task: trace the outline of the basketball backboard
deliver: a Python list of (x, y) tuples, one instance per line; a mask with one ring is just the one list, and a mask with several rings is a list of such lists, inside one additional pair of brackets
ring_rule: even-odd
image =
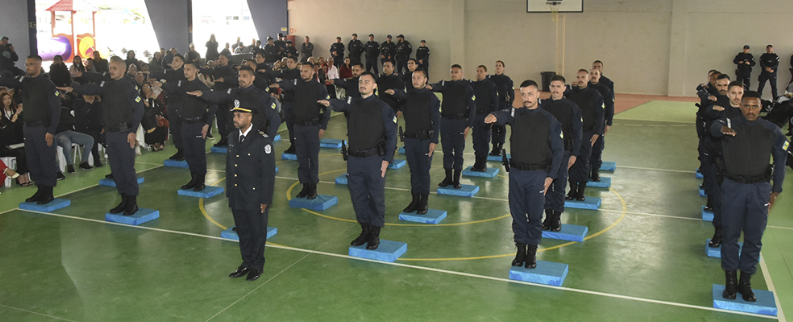
[(552, 13), (552, 4), (556, 4), (559, 13), (568, 13), (583, 12), (583, 0), (527, 0), (527, 13)]

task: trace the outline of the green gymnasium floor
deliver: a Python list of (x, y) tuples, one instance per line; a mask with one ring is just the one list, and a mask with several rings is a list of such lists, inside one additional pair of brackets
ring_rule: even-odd
[[(587, 189), (587, 195), (604, 198), (600, 211), (568, 209), (562, 222), (588, 226), (589, 235), (583, 244), (544, 239), (537, 259), (569, 264), (570, 272), (562, 288), (509, 281), (507, 274), (514, 251), (507, 200), (507, 178), (462, 180), (482, 187), (475, 198), (430, 195), (430, 207), (450, 212), (440, 226), (398, 222), (398, 214), (409, 201), (409, 168), (388, 171), (386, 184), (387, 224), (381, 238), (408, 242), (408, 252), (393, 265), (347, 257), (348, 242), (359, 233), (346, 186), (334, 185), (334, 178), (344, 173), (346, 166), (337, 150), (321, 149), (319, 193), (339, 196), (339, 204), (322, 213), (290, 208), (286, 200), (295, 194), (297, 162), (279, 161), (274, 204), (270, 212), (270, 223), (279, 233), (268, 241), (264, 276), (254, 283), (226, 277), (240, 263), (238, 243), (219, 239), (220, 232), (234, 223), (223, 195), (204, 200), (176, 195), (176, 188), (188, 180), (187, 169), (165, 168), (161, 162), (174, 152), (143, 153), (136, 168), (144, 179), (138, 204), (161, 211), (160, 219), (135, 227), (106, 223), (103, 214), (120, 200), (114, 188), (96, 186), (109, 167), (75, 173), (58, 183), (56, 194), (73, 201), (71, 206), (49, 214), (18, 210), (16, 204), (34, 192), (34, 188), (0, 188), (0, 321), (516, 321), (765, 321), (766, 317), (712, 309), (711, 285), (724, 283), (719, 259), (705, 257), (705, 240), (713, 234), (712, 225), (700, 219), (699, 181), (693, 174), (697, 167), (693, 104), (654, 101), (617, 115), (608, 138), (603, 160), (618, 162), (611, 189)], [(787, 262), (793, 260), (793, 217), (792, 179), (769, 217), (759, 271), (752, 283), (755, 289), (774, 290), (781, 305), (779, 320), (784, 320), (784, 311), (793, 311), (793, 276)], [(225, 155), (208, 154), (209, 183), (223, 185)], [(342, 139), (346, 133), (344, 119), (335, 115), (325, 137)], [(441, 153), (434, 158), (433, 185), (442, 179)], [(275, 145), (279, 156), (289, 142), (279, 141)]]

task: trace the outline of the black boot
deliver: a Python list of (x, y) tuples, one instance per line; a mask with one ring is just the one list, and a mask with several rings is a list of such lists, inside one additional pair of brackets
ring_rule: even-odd
[(551, 222), (550, 223), (550, 231), (554, 232), (558, 232), (560, 231), (562, 226), (560, 218), (561, 216), (561, 212), (555, 211), (553, 211), (553, 218)]
[(545, 209), (546, 218), (545, 219), (542, 224), (543, 231), (544, 230), (550, 230), (551, 222), (553, 218), (553, 213), (554, 213), (552, 209)]
[(311, 183), (310, 185), (309, 183), (307, 194), (307, 199), (313, 199), (317, 198), (317, 184), (315, 183)]
[(212, 146), (216, 147), (225, 147), (227, 144), (227, 137), (225, 136), (221, 136), (221, 138), (217, 143)]
[(576, 192), (575, 200), (580, 201), (585, 201), (585, 196), (584, 194), (586, 185), (585, 181), (584, 183), (579, 182), (577, 185), (577, 194)]
[(355, 246), (360, 246), (366, 243), (367, 240), (370, 232), (370, 224), (360, 223), (362, 230), (361, 234), (350, 243), (350, 245)]
[(599, 169), (593, 167), (591, 175), (591, 180), (595, 182), (600, 182), (601, 180), (600, 176), (599, 175)]
[(516, 256), (513, 260), (511, 264), (513, 266), (519, 267), (523, 266), (526, 259), (526, 253), (527, 245), (525, 244), (520, 243), (516, 243), (517, 251)]
[(42, 186), (37, 186), (37, 190), (35, 194), (25, 200), (25, 202), (36, 202), (41, 198), (42, 192)]
[(193, 189), (193, 191), (201, 191), (205, 189), (205, 174), (197, 174), (196, 176), (196, 180)]
[(715, 227), (715, 231), (713, 236), (708, 244), (709, 247), (714, 248), (719, 248), (722, 243), (722, 228), (720, 227)]
[(183, 149), (177, 149), (177, 152), (168, 159), (173, 160), (180, 161), (184, 160), (184, 154)]
[(371, 225), (373, 226), (370, 226), (370, 231), (369, 235), (367, 239), (367, 244), (366, 249), (369, 250), (376, 250), (379, 246), (380, 241), (379, 239), (379, 235), (382, 227), (375, 226)]
[(446, 187), (450, 185), (452, 185), (452, 169), (444, 169), (445, 171), (445, 176), (444, 180), (439, 183), (438, 186), (441, 187)]
[(309, 189), (309, 184), (307, 183), (303, 183), (303, 187), (301, 191), (297, 194), (296, 198), (304, 198), (308, 195)]
[(126, 203), (123, 215), (126, 216), (130, 216), (136, 213), (139, 209), (137, 205), (136, 198), (138, 196), (127, 196), (127, 203)]
[(42, 186), (42, 193), (40, 197), (37, 201), (37, 204), (43, 205), (48, 203), (54, 200), (53, 191), (53, 187), (49, 186)]
[(412, 200), (407, 207), (403, 209), (403, 213), (404, 212), (408, 213), (416, 211), (417, 208), (420, 202), (420, 197), (418, 193), (412, 193)]
[(725, 299), (733, 300), (736, 299), (737, 285), (737, 271), (725, 271), (726, 279), (725, 288), (722, 295)]
[(104, 177), (108, 179), (113, 179), (114, 177), (113, 178), (113, 174), (112, 172), (108, 174)]
[(111, 215), (112, 214), (115, 214), (123, 212), (125, 210), (128, 198), (127, 195), (122, 193), (121, 196), (122, 197), (122, 201), (115, 207), (110, 210)]
[(197, 174), (191, 172), (191, 180), (187, 183), (186, 184), (181, 186), (181, 189), (187, 190), (188, 189), (192, 189), (196, 186)]
[(420, 201), (419, 205), (417, 208), (417, 214), (418, 214), (422, 215), (427, 213), (428, 211), (428, 195), (430, 194), (421, 194), (419, 195)]
[(525, 268), (527, 268), (531, 269), (536, 268), (536, 259), (537, 245), (527, 245), (526, 259), (525, 264)]
[(570, 186), (570, 190), (567, 195), (566, 194), (565, 200), (574, 200), (577, 194), (578, 186), (578, 184), (576, 183), (571, 183)]
[(741, 294), (744, 301), (749, 302), (756, 302), (757, 300), (752, 290), (750, 280), (752, 276), (748, 273), (742, 271), (740, 274), (740, 278), (737, 289), (737, 292)]
[(493, 148), (491, 152), (490, 151), (490, 155), (495, 156), (500, 156), (501, 154), (501, 147), (502, 145), (498, 143), (497, 143), (493, 145)]
[(481, 155), (480, 156), (480, 168), (481, 172), (485, 172), (487, 169), (487, 154), (483, 154)]
[(484, 171), (482, 167), (483, 166), (481, 162), (481, 155), (477, 153), (475, 155), (475, 162), (473, 166), (471, 167), (471, 171), (479, 172), (483, 172)]
[(708, 195), (706, 196), (707, 200), (704, 210), (707, 211), (711, 212), (713, 211), (712, 204), (712, 199), (713, 199), (711, 195)]
[(284, 153), (290, 154), (294, 154), (296, 153), (296, 149), (294, 145), (294, 143), (291, 143), (289, 148), (284, 151)]
[(461, 171), (459, 170), (454, 170), (454, 173), (453, 186), (455, 189), (459, 189), (461, 188), (460, 179), (461, 175)]

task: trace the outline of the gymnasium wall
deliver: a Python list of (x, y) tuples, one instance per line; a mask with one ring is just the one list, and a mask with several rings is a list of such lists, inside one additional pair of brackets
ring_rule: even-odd
[[(560, 28), (564, 30), (564, 76), (570, 81), (578, 68), (590, 68), (592, 60), (599, 59), (605, 62), (604, 74), (617, 83), (616, 90), (621, 93), (692, 96), (697, 83), (704, 82), (706, 71), (713, 68), (732, 73), (732, 59), (744, 44), (749, 44), (758, 59), (766, 44), (772, 43), (781, 58), (778, 88), (782, 89), (790, 78), (789, 59), (793, 51), (793, 43), (782, 38), (788, 35), (783, 22), (793, 20), (793, 9), (787, 0), (766, 0), (759, 3), (735, 0), (671, 0), (637, 1), (585, 0), (583, 13), (560, 14)], [(467, 78), (472, 78), (477, 65), (484, 64), (490, 68), (498, 58), (505, 61), (508, 75), (517, 83), (525, 79), (540, 80), (540, 71), (556, 71), (556, 25), (549, 14), (526, 13), (526, 0), (291, 0), (289, 4), (289, 24), (300, 41), (304, 35), (309, 35), (315, 45), (315, 55), (328, 56), (328, 48), (337, 36), (341, 36), (345, 45), (354, 31), (364, 43), (369, 33), (374, 33), (378, 42), (385, 41), (385, 34), (404, 34), (416, 49), (421, 39), (426, 39), (431, 50), (430, 76), (432, 81), (448, 78), (448, 66), (455, 62), (463, 65)], [(755, 68), (752, 86), (754, 90), (759, 68)]]

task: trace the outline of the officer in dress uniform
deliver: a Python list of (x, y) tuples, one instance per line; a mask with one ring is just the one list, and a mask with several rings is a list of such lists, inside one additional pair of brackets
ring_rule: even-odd
[(744, 45), (742, 52), (738, 53), (734, 58), (733, 63), (737, 65), (736, 72), (736, 81), (742, 82), (749, 89), (752, 67), (756, 64), (753, 56), (750, 52), (750, 45)]
[(139, 192), (136, 173), (134, 167), (135, 158), (136, 132), (144, 115), (144, 107), (138, 91), (134, 85), (125, 77), (126, 63), (119, 56), (113, 56), (110, 61), (109, 68), (109, 75), (98, 84), (81, 85), (73, 88), (67, 87), (61, 89), (69, 92), (73, 91), (78, 94), (85, 95), (101, 95), (103, 103), (103, 125), (106, 132), (106, 141), (112, 174), (118, 190), (122, 197), (121, 203), (109, 211), (114, 214), (123, 212), (126, 217), (138, 212), (137, 199)]
[(26, 75), (15, 78), (0, 77), (0, 86), (22, 90), (22, 103), (25, 108), (23, 133), (25, 140), (25, 153), (31, 178), (38, 188), (36, 193), (24, 201), (29, 202), (36, 202), (42, 205), (54, 200), (53, 189), (57, 181), (56, 176), (58, 169), (56, 153), (57, 145), (53, 143), (61, 112), (60, 94), (53, 83), (42, 72), (41, 64), (42, 58), (37, 55), (31, 55), (25, 60)]
[(564, 152), (558, 172), (547, 192), (545, 198), (545, 207), (546, 218), (543, 222), (543, 229), (557, 232), (561, 230), (561, 215), (564, 211), (565, 193), (568, 176), (568, 171), (575, 163), (580, 151), (582, 136), (582, 121), (581, 112), (577, 105), (570, 100), (564, 97), (566, 79), (560, 75), (554, 75), (550, 81), (550, 86), (551, 95), (550, 99), (541, 100), (540, 107), (553, 115), (560, 124), (564, 138), (563, 142)]
[[(451, 81), (443, 81), (427, 86), (432, 92), (439, 92), (443, 94), (442, 109), (441, 136), (443, 151), (443, 165), (445, 172), (445, 179), (439, 183), (440, 188), (452, 185), (456, 189), (462, 188), (459, 181), (463, 166), (463, 154), (465, 146), (465, 140), (470, 130), (473, 126), (476, 114), (475, 93), (468, 81), (463, 80), (464, 74), (460, 65), (454, 64), (450, 69)], [(451, 176), (454, 169), (454, 177)]]
[(362, 98), (354, 98), (350, 97), (346, 100), (324, 100), (318, 101), (326, 107), (332, 105), (333, 110), (348, 113), (349, 117), (347, 124), (349, 140), (349, 157), (347, 165), (348, 173), (348, 187), (357, 219), (362, 228), (361, 234), (351, 242), (351, 246), (360, 246), (366, 243), (366, 249), (373, 250), (378, 248), (380, 231), (385, 224), (385, 176), (388, 165), (393, 159), (397, 138), (397, 119), (393, 111), (389, 106), (374, 95), (374, 91), (377, 86), (375, 76), (368, 72), (364, 72), (360, 78), (359, 90)]
[[(504, 74), (505, 66), (504, 61), (498, 60), (495, 64), (495, 74), (488, 77), (492, 82), (496, 84), (499, 96), (499, 110), (511, 110), (515, 98), (514, 85), (510, 77)], [(501, 155), (501, 151), (506, 137), (506, 132), (505, 127), (494, 124), (492, 124), (492, 140), (493, 148), (489, 155), (496, 156)]]
[[(182, 99), (179, 93), (168, 93), (166, 109), (166, 113), (168, 116), (169, 128), (174, 146), (178, 151), (168, 159), (180, 161), (185, 160), (181, 127), (182, 123), (179, 117), (179, 111), (182, 106)], [(184, 71), (182, 70), (184, 63), (184, 58), (178, 54), (173, 57), (171, 65), (171, 69), (166, 69), (159, 72), (150, 72), (149, 79), (165, 80), (166, 83), (171, 83), (175, 84), (181, 81), (186, 81)]]
[(347, 48), (349, 52), (349, 56), (351, 63), (361, 62), (361, 55), (364, 50), (364, 46), (362, 42), (358, 39), (357, 33), (353, 33), (352, 38), (349, 42)]
[(767, 45), (766, 52), (760, 57), (761, 73), (758, 80), (759, 82), (757, 92), (761, 97), (767, 79), (768, 83), (769, 81), (772, 93), (772, 98), (776, 98), (778, 95), (776, 82), (777, 82), (778, 69), (779, 65), (779, 58), (777, 54), (773, 52), (773, 45)]
[(605, 136), (613, 123), (614, 109), (614, 94), (605, 84), (600, 82), (601, 77), (602, 77), (599, 70), (593, 68), (590, 72), (590, 78), (589, 85), (597, 90), (601, 95), (604, 101), (604, 121), (603, 132), (601, 133), (592, 149), (590, 177), (593, 182), (600, 182), (599, 170), (602, 164), (602, 152), (605, 147)]
[(275, 160), (271, 138), (260, 135), (252, 124), (257, 108), (253, 106), (246, 106), (246, 101), (234, 101), (235, 106), (232, 110), (234, 127), (239, 130), (230, 134), (227, 153), (226, 176), (226, 193), (233, 216), (239, 240), (240, 251), (243, 262), (238, 269), (229, 275), (232, 279), (247, 275), (246, 281), (254, 281), (260, 277), (265, 263), (264, 255), (267, 233), (268, 218), (273, 199), (275, 172)]
[(330, 99), (326, 87), (318, 82), (314, 76), (313, 64), (309, 62), (301, 65), (300, 70), (301, 80), (284, 81), (271, 85), (271, 87), (279, 87), (286, 92), (293, 92), (296, 100), (295, 107), (291, 114), (293, 119), (297, 158), (299, 163), (298, 172), (299, 181), (303, 184), (303, 189), (297, 194), (297, 198), (315, 199), (317, 195), (318, 171), (318, 157), (320, 146), (320, 139), (324, 133), (330, 117), (330, 112), (316, 101)]
[(498, 90), (496, 85), (492, 81), (488, 79), (487, 68), (483, 65), (479, 65), (476, 70), (476, 76), (477, 80), (470, 83), (474, 91), (476, 98), (476, 114), (474, 123), (472, 139), (473, 139), (473, 146), (475, 153), (475, 162), (470, 171), (484, 172), (487, 168), (487, 158), (489, 146), (491, 130), (490, 125), (484, 122), (485, 117), (491, 113), (499, 110)]
[(585, 69), (580, 69), (577, 74), (576, 79), (577, 87), (574, 87), (565, 95), (580, 108), (582, 115), (582, 136), (580, 152), (578, 157), (574, 165), (570, 170), (570, 174), (569, 181), (571, 189), (566, 198), (568, 200), (572, 200), (585, 201), (584, 193), (589, 176), (591, 166), (590, 161), (592, 153), (592, 148), (602, 132), (604, 124), (604, 105), (602, 95), (595, 89), (588, 86), (589, 78), (589, 71)]
[(377, 81), (377, 94), (380, 99), (391, 107), (395, 114), (399, 109), (399, 103), (393, 94), (389, 94), (387, 90), (405, 90), (405, 85), (403, 81), (394, 71), (394, 67), (393, 62), (388, 61), (383, 64), (383, 74)]
[(186, 160), (191, 173), (191, 180), (186, 184), (181, 186), (181, 189), (192, 189), (196, 191), (202, 191), (205, 187), (205, 178), (207, 170), (205, 145), (207, 134), (213, 123), (217, 108), (217, 104), (209, 104), (205, 101), (186, 94), (193, 91), (209, 90), (207, 86), (197, 76), (199, 70), (196, 62), (186, 62), (183, 67), (186, 80), (175, 83), (165, 83), (159, 85), (168, 93), (177, 93), (182, 99), (180, 114), (182, 125), (182, 136)]
[(430, 185), (430, 171), (433, 154), (437, 144), (440, 131), (440, 102), (435, 94), (425, 88), (427, 80), (424, 70), (417, 70), (412, 73), (412, 89), (408, 89), (406, 94), (403, 90), (389, 90), (385, 93), (392, 92), (399, 100), (405, 123), (404, 141), (405, 145), (405, 153), (410, 172), (412, 199), (411, 203), (402, 211), (411, 212), (415, 211), (419, 214), (426, 214), (428, 210), (428, 200)]
[(394, 61), (396, 52), (396, 44), (392, 42), (392, 35), (387, 35), (387, 40), (380, 45), (381, 64), (388, 60)]
[[(785, 173), (786, 150), (790, 147), (782, 132), (776, 125), (759, 117), (762, 105), (759, 93), (748, 92), (743, 95), (740, 109), (743, 117), (721, 119), (710, 127), (713, 137), (722, 137), (723, 168), (719, 170), (723, 179), (721, 186), (722, 198), (724, 242), (721, 249), (722, 267), (726, 276), (726, 286), (722, 297), (729, 299), (736, 299), (736, 293), (740, 293), (744, 301), (755, 302), (756, 298), (751, 288), (750, 278), (756, 271), (756, 265), (760, 256), (762, 236), (767, 224), (768, 213), (782, 190)], [(742, 250), (737, 244), (742, 231), (744, 236), (744, 244)], [(769, 166), (769, 157), (773, 157), (773, 164)], [(737, 271), (741, 271), (739, 281)]]
[(485, 122), (489, 123), (510, 124), (512, 129), (510, 140), (512, 157), (510, 161), (509, 184), (509, 207), (514, 220), (512, 225), (517, 251), (516, 257), (512, 262), (512, 266), (524, 266), (528, 268), (536, 268), (536, 252), (542, 236), (542, 217), (545, 195), (557, 174), (561, 165), (564, 151), (561, 125), (548, 111), (539, 108), (539, 88), (536, 82), (528, 80), (521, 83), (520, 90), (523, 101), (523, 108), (514, 108), (509, 111), (497, 111), (487, 116)]
[(359, 79), (360, 75), (364, 72), (362, 63), (357, 63), (352, 65), (352, 78), (348, 79), (330, 79), (326, 81), (327, 84), (331, 84), (344, 89), (347, 97), (359, 98), (362, 96), (359, 92)]
[(407, 62), (413, 50), (411, 43), (404, 39), (404, 35), (401, 34), (397, 36), (398, 42), (396, 45), (396, 53), (395, 58), (397, 63), (396, 67), (397, 67), (396, 71), (399, 75), (407, 71)]
[(420, 46), (416, 51), (416, 59), (420, 69), (424, 70), (427, 77), (428, 77), (429, 62), (430, 54), (430, 49), (426, 45), (426, 41), (421, 39)]
[(379, 74), (378, 67), (377, 58), (380, 53), (380, 45), (374, 39), (374, 35), (369, 33), (368, 41), (365, 45), (366, 61), (366, 67), (365, 71), (373, 71), (374, 74)]

